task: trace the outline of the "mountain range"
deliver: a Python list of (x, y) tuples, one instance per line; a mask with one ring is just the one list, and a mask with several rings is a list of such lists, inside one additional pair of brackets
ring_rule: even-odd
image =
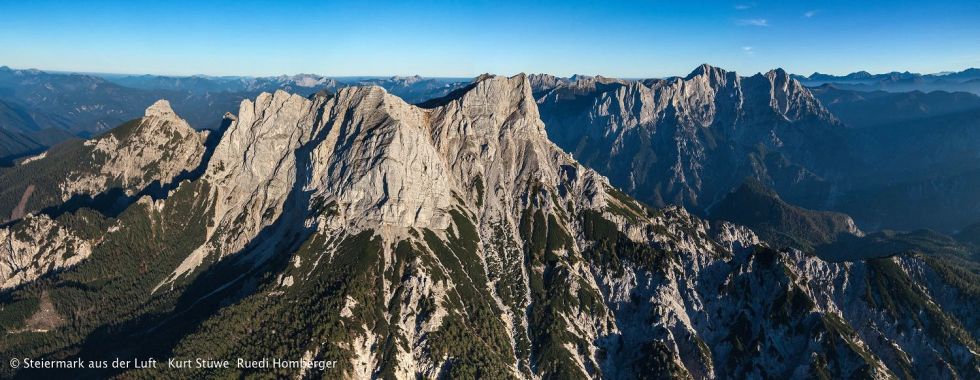
[[(201, 131), (172, 101), (156, 100), (135, 117), (85, 138), (68, 140), (0, 171), (0, 325), (4, 357), (110, 360), (114, 358), (283, 357), (338, 361), (338, 368), (256, 369), (193, 368), (179, 374), (192, 377), (247, 376), (354, 378), (970, 378), (980, 367), (980, 322), (975, 304), (980, 268), (971, 194), (978, 128), (959, 109), (944, 113), (930, 129), (909, 120), (857, 127), (838, 117), (810, 90), (781, 69), (746, 77), (704, 64), (684, 78), (634, 80), (581, 76), (562, 78), (547, 75), (483, 76), (462, 84), (399, 78), (345, 85), (285, 76), (273, 87), (313, 82), (326, 87), (298, 94), (279, 89), (249, 97)], [(85, 372), (88, 377), (167, 377), (167, 369), (131, 370), (106, 368)], [(873, 226), (915, 222), (917, 228), (956, 222), (954, 237), (930, 231), (895, 232)], [(875, 186), (895, 186), (897, 176), (916, 191), (879, 192)], [(0, 376), (30, 378), (38, 373), (2, 367)], [(171, 90), (211, 93), (181, 79)], [(123, 86), (107, 81), (90, 88), (94, 92)], [(935, 203), (905, 204), (913, 195)], [(152, 78), (129, 78), (131, 89)]]
[(677, 203), (704, 217), (748, 176), (775, 190), (786, 202), (812, 209), (849, 213), (863, 229), (909, 229), (926, 228), (951, 233), (975, 222), (980, 214), (980, 201), (974, 196), (980, 163), (976, 160), (980, 144), (977, 96), (965, 93), (867, 93), (824, 87), (810, 90), (781, 70), (745, 77), (705, 64), (684, 78), (632, 81), (595, 77), (537, 80), (545, 84), (537, 99), (551, 139), (586, 165), (609, 177), (614, 185), (654, 207)]
[(816, 72), (808, 76), (794, 75), (794, 78), (808, 86), (819, 86), (825, 84), (832, 84), (837, 87), (848, 89), (867, 91), (880, 90), (895, 92), (920, 91), (924, 92), (939, 91), (956, 92), (960, 91), (980, 94), (980, 69), (970, 68), (959, 72), (949, 72), (937, 74), (923, 74), (907, 72), (893, 72), (881, 74), (872, 74), (865, 71), (860, 71), (841, 76), (823, 74)]
[(980, 96), (971, 93), (938, 91), (926, 92), (919, 91), (899, 92), (846, 90), (831, 84), (825, 84), (818, 87), (811, 87), (810, 92), (840, 120), (850, 127), (861, 128), (882, 126), (909, 121), (919, 121), (926, 123), (928, 119), (940, 117), (952, 114), (972, 111), (980, 108)]
[(236, 110), (240, 102), (264, 92), (282, 90), (307, 96), (322, 90), (333, 91), (345, 86), (378, 85), (415, 103), (446, 94), (463, 84), (453, 80), (412, 77), (379, 78), (375, 77), (334, 79), (310, 74), (269, 77), (207, 77), (203, 76), (181, 77), (146, 75), (112, 75), (53, 73), (36, 70), (17, 70), (2, 66), (0, 70), (0, 130), (25, 134), (37, 144), (16, 144), (3, 142), (0, 156), (4, 161), (30, 154), (37, 150), (37, 146), (48, 147), (74, 136), (86, 138), (100, 134), (115, 126), (139, 116), (143, 110), (158, 99), (166, 99), (197, 129), (217, 129), (224, 113)]
[[(831, 188), (821, 174), (834, 172), (838, 164), (850, 160), (848, 146), (840, 144), (844, 127), (798, 82), (781, 69), (746, 77), (703, 64), (686, 77), (661, 80), (631, 81), (585, 78), (552, 89), (538, 99), (539, 107), (552, 139), (587, 165), (609, 176), (613, 183), (642, 200), (656, 206), (678, 204), (694, 210), (705, 210), (720, 200), (747, 176), (756, 177), (792, 200), (826, 198)], [(829, 150), (835, 151), (833, 159), (822, 154)]]

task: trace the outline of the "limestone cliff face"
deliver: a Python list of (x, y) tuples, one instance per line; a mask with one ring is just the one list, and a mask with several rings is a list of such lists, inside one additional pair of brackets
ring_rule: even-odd
[(310, 139), (309, 125), (312, 121), (310, 117), (311, 102), (302, 97), (279, 91), (274, 94), (263, 93), (254, 101), (247, 100), (242, 103), (237, 118), (233, 119), (216, 148), (203, 177), (211, 186), (212, 192), (208, 195), (213, 205), (213, 219), (208, 228), (209, 242), (189, 257), (177, 272), (182, 273), (199, 265), (207, 254), (215, 252), (220, 256), (237, 252), (256, 236), (261, 229), (268, 226), (281, 215), (286, 198), (293, 188), (297, 175), (295, 150)]
[[(785, 198), (812, 206), (826, 200), (830, 191), (821, 176), (834, 175), (834, 164), (845, 161), (849, 153), (842, 145), (833, 143), (840, 124), (802, 85), (780, 69), (747, 77), (703, 64), (686, 77), (638, 81), (563, 83), (539, 96), (538, 101), (545, 122), (554, 141), (587, 165), (610, 177), (613, 183), (643, 200), (655, 205), (680, 204), (701, 212), (719, 200), (746, 177), (752, 177), (778, 189)], [(821, 165), (814, 164), (818, 159), (830, 156), (834, 158)]]
[[(548, 140), (525, 76), (511, 78), (488, 77), (473, 84), (464, 94), (446, 99), (437, 107), (423, 108), (409, 104), (376, 86), (343, 88), (337, 94), (309, 99), (281, 92), (260, 95), (254, 103), (247, 100), (218, 145), (203, 178), (212, 185), (215, 214), (208, 242), (177, 271), (183, 273), (199, 265), (207, 254), (218, 253), (218, 257), (237, 252), (262, 231), (283, 217), (305, 219), (311, 202), (330, 211), (321, 228), (345, 230), (427, 228), (446, 231), (450, 224), (449, 210), (471, 208), (494, 220), (508, 220), (515, 225), (514, 215), (528, 206), (527, 194), (532, 187), (565, 188), (592, 194), (592, 199), (566, 193), (562, 196), (576, 203), (602, 205), (602, 189), (608, 186), (604, 178), (580, 166)], [(289, 197), (306, 199), (299, 204), (288, 204)]]
[[(655, 213), (613, 189), (605, 178), (582, 166), (548, 140), (527, 76), (508, 77), (483, 76), (466, 88), (421, 106), (413, 106), (377, 87), (344, 88), (335, 94), (308, 99), (279, 92), (244, 102), (238, 116), (222, 137), (201, 180), (207, 182), (214, 215), (206, 242), (183, 261), (153, 292), (168, 291), (209, 262), (242, 260), (257, 265), (291, 253), (293, 264), (279, 275), (275, 292), (286, 292), (309, 281), (345, 255), (344, 243), (365, 232), (380, 239), (381, 251), (351, 252), (378, 265), (360, 274), (372, 276), (412, 269), (412, 274), (384, 278), (371, 293), (356, 293), (354, 287), (337, 294), (346, 306), (343, 310), (327, 311), (325, 317), (354, 321), (355, 341), (330, 342), (351, 357), (352, 375), (375, 373), (384, 362), (400, 377), (434, 376), (449, 363), (432, 352), (462, 348), (429, 343), (430, 336), (445, 333), (450, 320), (489, 324), (483, 338), (501, 341), (502, 368), (518, 377), (541, 373), (536, 363), (547, 360), (537, 350), (558, 350), (562, 355), (551, 365), (572, 365), (572, 372), (593, 373), (602, 365), (592, 344), (582, 351), (568, 347), (595, 341), (619, 331), (612, 311), (603, 307), (587, 309), (580, 305), (549, 311), (550, 297), (603, 297), (606, 282), (616, 281), (581, 264), (587, 255), (598, 254), (596, 224), (601, 224), (607, 244), (648, 245), (703, 258), (729, 254), (758, 242), (750, 231), (726, 224), (712, 226), (677, 208)], [(398, 320), (367, 320), (364, 307), (380, 302), (391, 305), (384, 314), (403, 316)], [(380, 353), (370, 342), (396, 338), (408, 343)], [(551, 328), (569, 329), (568, 333), (543, 342), (538, 332)], [(482, 299), (460, 299), (459, 291), (474, 292)], [(423, 258), (413, 260), (402, 256), (407, 248)], [(559, 279), (544, 276), (554, 270), (564, 273)], [(390, 332), (388, 336), (378, 333), (381, 325)]]
[(91, 255), (91, 245), (89, 241), (79, 237), (70, 230), (59, 225), (48, 217), (43, 216), (29, 216), (16, 226), (0, 228), (0, 290), (17, 286), (32, 281), (48, 272), (72, 266)]

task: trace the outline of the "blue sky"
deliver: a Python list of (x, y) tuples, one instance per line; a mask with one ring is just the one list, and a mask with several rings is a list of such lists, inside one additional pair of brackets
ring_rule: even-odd
[(653, 77), (685, 74), (703, 62), (749, 74), (781, 66), (790, 72), (806, 74), (816, 71), (839, 74), (859, 70), (933, 72), (980, 67), (980, 1), (715, 1), (423, 1), (411, 2), (325, 1), (158, 1), (0, 1), (0, 66), (66, 71), (163, 74), (260, 75), (311, 73), (338, 76), (365, 75), (408, 75), (468, 77), (485, 72), (504, 74), (544, 72), (560, 75), (580, 73), (625, 77)]

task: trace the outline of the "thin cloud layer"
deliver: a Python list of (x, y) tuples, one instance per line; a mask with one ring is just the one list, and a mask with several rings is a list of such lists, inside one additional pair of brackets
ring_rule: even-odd
[(740, 26), (750, 26), (765, 27), (769, 26), (768, 20), (763, 18), (753, 18), (749, 19), (740, 19), (736, 21), (736, 24)]

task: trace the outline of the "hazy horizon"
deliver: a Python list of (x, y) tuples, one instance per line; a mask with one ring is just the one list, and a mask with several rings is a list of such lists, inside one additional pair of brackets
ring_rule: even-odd
[(606, 4), (585, 1), (524, 3), (514, 2), (427, 2), (422, 4), (296, 1), (265, 4), (254, 2), (196, 2), (138, 3), (111, 1), (85, 4), (73, 2), (40, 1), (0, 4), (0, 62), (9, 66), (55, 71), (182, 76), (273, 76), (288, 73), (313, 73), (335, 77), (410, 75), (458, 78), (472, 77), (484, 72), (511, 75), (521, 72), (569, 76), (576, 73), (624, 78), (644, 78), (683, 75), (703, 62), (741, 73), (763, 72), (778, 67), (802, 75), (818, 72), (839, 75), (857, 71), (936, 73), (980, 66), (980, 3), (967, 1), (882, 3), (830, 1), (818, 4), (732, 1), (713, 1), (698, 4), (639, 1)]
[[(485, 72), (467, 76), (430, 76), (415, 74), (385, 74), (363, 75), (332, 75), (324, 73), (309, 72), (293, 73), (284, 73), (267, 75), (195, 74), (172, 74), (149, 72), (133, 72), (129, 73), (117, 72), (100, 72), (69, 70), (52, 70), (39, 67), (14, 67), (0, 63), (0, 67), (6, 67), (13, 70), (37, 70), (43, 72), (55, 74), (75, 74), (111, 77), (142, 76), (146, 75), (153, 76), (187, 78), (193, 77), (216, 78), (256, 78), (286, 76), (315, 75), (327, 78), (340, 79), (368, 79), (418, 76), (424, 78), (446, 80), (461, 80), (472, 79), (484, 74), (513, 76), (521, 73), (529, 75), (534, 74), (555, 74), (544, 72), (521, 72), (509, 74), (502, 74), (490, 72)], [(974, 66), (936, 72), (917, 72), (909, 70), (901, 70), (897, 69), (888, 71), (876, 72), (860, 69), (848, 72), (836, 73), (821, 71), (805, 73), (801, 72), (793, 72), (785, 69), (789, 74), (807, 76), (817, 73), (829, 75), (842, 76), (858, 72), (865, 71), (873, 75), (896, 73), (906, 73), (928, 75), (943, 75), (978, 68)], [(574, 73), (570, 75), (555, 75), (561, 77), (570, 77), (576, 75), (599, 76), (628, 80), (677, 77), (684, 77), (701, 65), (700, 64), (694, 66), (687, 72), (661, 76), (631, 77), (622, 77), (597, 73)], [(721, 65), (716, 65), (709, 63), (703, 63), (737, 73), (742, 76), (749, 76), (781, 68), (782, 67), (775, 66), (768, 70), (748, 73), (736, 70), (731, 70)]]

